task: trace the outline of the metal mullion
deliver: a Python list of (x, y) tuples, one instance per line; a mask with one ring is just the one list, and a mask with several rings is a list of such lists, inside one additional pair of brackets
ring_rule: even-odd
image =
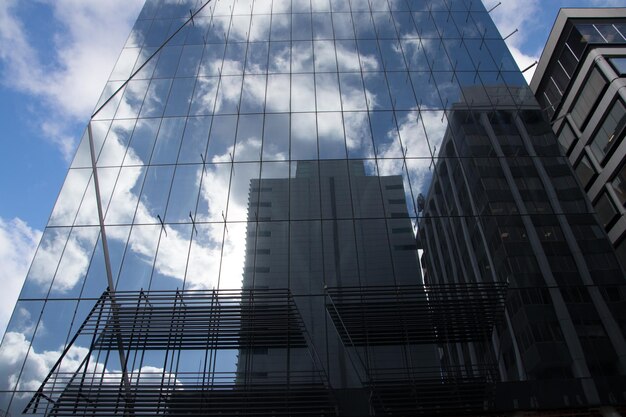
[[(211, 121), (211, 126), (209, 130), (209, 141), (207, 141), (207, 152), (210, 140), (210, 135), (215, 117), (215, 108), (217, 104), (217, 100), (220, 90), (221, 82), (223, 77), (221, 68), (223, 68), (227, 47), (227, 42), (232, 25), (233, 10), (232, 8), (230, 18), (227, 37), (224, 41), (224, 53), (222, 57), (222, 63), (219, 72), (218, 85), (214, 99), (213, 114)], [(222, 263), (224, 252), (224, 248), (227, 230), (226, 216), (224, 220), (224, 226), (222, 232), (222, 242), (220, 250), (220, 257), (218, 273), (217, 288), (220, 287)], [(217, 352), (215, 348), (211, 350), (211, 362), (210, 369), (212, 369), (211, 378), (212, 383), (214, 380), (214, 372), (216, 364)], [(227, 198), (227, 206), (225, 210), (227, 217), (228, 213), (228, 202), (230, 198), (230, 188), (232, 180), (233, 165), (231, 165), (231, 172), (229, 180), (229, 186)], [(217, 311), (218, 319), (218, 326), (219, 324), (219, 316), (220, 310), (218, 301), (218, 307)], [(216, 335), (214, 347), (217, 347), (217, 337)], [(216, 297), (215, 291), (212, 296)], [(234, 165), (234, 160), (230, 163)], [(236, 134), (235, 136), (235, 142), (236, 140)]]
[[(57, 368), (60, 368), (61, 363), (65, 356), (69, 351), (73, 344), (77, 339), (80, 334), (81, 329), (83, 328), (96, 310), (99, 304), (102, 304), (106, 293), (106, 291), (99, 299), (94, 306), (88, 315), (86, 319), (70, 342), (71, 343), (67, 344), (60, 357), (57, 361), (52, 367), (50, 371), (43, 381), (40, 387), (36, 394), (29, 402), (26, 406), (23, 412), (26, 413), (28, 409), (35, 400), (37, 393), (43, 393), (43, 389), (45, 385)], [(25, 364), (24, 363), (20, 372), (20, 377), (22, 371)]]
[[(212, 386), (215, 381), (215, 374), (217, 353), (219, 348), (219, 343), (218, 332), (214, 331), (212, 339), (213, 339), (211, 346), (211, 353), (210, 360), (211, 362), (209, 366), (210, 371), (210, 385)], [(218, 290), (212, 289), (212, 298), (213, 308), (215, 313), (212, 316), (212, 322), (215, 323), (215, 329), (220, 329), (221, 316), (221, 312), (222, 308), (220, 304)]]
[[(100, 353), (101, 355), (101, 350), (95, 347), (96, 342), (98, 333), (98, 329), (100, 328), (100, 323), (102, 319), (102, 315), (104, 308), (105, 303), (104, 294), (94, 307), (94, 309), (100, 304), (99, 312), (96, 321), (97, 324), (94, 327), (91, 344), (90, 344), (88, 356), (91, 357), (94, 351), (98, 352), (95, 359), (96, 363), (99, 363)], [(97, 370), (97, 366), (94, 366), (94, 370), (90, 380), (93, 385), (93, 380), (95, 379)], [(107, 361), (105, 361), (102, 371), (100, 375), (100, 380), (104, 379), (104, 370), (106, 369), (106, 365)], [(91, 316), (89, 314), (84, 323), (87, 324), (91, 320)], [(89, 361), (87, 361), (86, 365), (86, 371), (89, 366)], [(77, 332), (78, 335), (80, 333), (80, 329)], [(108, 358), (108, 354), (104, 354)], [(83, 381), (84, 384), (84, 378)]]
[[(105, 294), (103, 293), (98, 300), (87, 316), (85, 320), (69, 343), (66, 343), (66, 347), (60, 357), (52, 368), (48, 375), (43, 381), (40, 388), (44, 388), (47, 382), (55, 371), (55, 368), (59, 367), (59, 370), (55, 372), (58, 376), (60, 373), (60, 366), (65, 356), (69, 351), (69, 350), (77, 339), (87, 322), (95, 312), (98, 306), (100, 305), (100, 315), (101, 313)], [(37, 395), (37, 393), (29, 402), (23, 412), (25, 413), (30, 406)], [(56, 376), (52, 385), (51, 391), (53, 394), (58, 378)], [(91, 353), (91, 346), (90, 351), (85, 357), (83, 364), (88, 359)], [(83, 374), (83, 379), (87, 369), (85, 367), (85, 371)], [(43, 390), (39, 389), (38, 394), (41, 390), (41, 394), (43, 394)], [(93, 337), (95, 339), (95, 332)], [(35, 412), (36, 408), (32, 411)], [(73, 377), (69, 378), (73, 380)]]
[[(230, 192), (233, 173), (235, 166), (235, 160), (234, 160), (237, 147), (237, 136), (239, 128), (239, 123), (241, 119), (241, 107), (245, 80), (247, 61), (252, 21), (252, 13), (250, 13), (250, 20), (247, 33), (246, 46), (242, 68), (242, 80), (239, 98), (239, 103), (237, 106), (237, 124), (235, 129), (235, 133), (233, 149), (233, 153), (231, 157), (231, 178), (229, 182), (229, 190), (226, 211), (226, 216), (228, 216), (228, 210), (230, 199)], [(232, 17), (234, 13), (234, 8), (231, 14), (231, 27), (232, 25)], [(261, 162), (259, 159), (259, 174), (260, 176)], [(221, 260), (220, 262), (220, 275), (221, 273)], [(255, 272), (253, 272), (253, 283), (254, 281), (254, 276)], [(256, 235), (255, 240), (259, 238)], [(268, 48), (268, 55), (269, 53), (269, 46)], [(256, 261), (256, 255), (255, 257), (255, 263)]]
[[(147, 337), (145, 337), (145, 330), (142, 329), (141, 331), (144, 335), (143, 346), (138, 345), (134, 351), (131, 368), (134, 369), (138, 359), (139, 361), (139, 373), (137, 376), (137, 383), (139, 380), (140, 376), (146, 349), (149, 342)], [(135, 307), (138, 313), (139, 306), (141, 302), (141, 296), (144, 291), (140, 291), (137, 297), (137, 303)], [(135, 321), (133, 321), (131, 334), (129, 340), (129, 346), (132, 346), (132, 342), (133, 336), (135, 329)], [(140, 325), (141, 327), (145, 327), (145, 318), (144, 318)], [(129, 307), (126, 308), (132, 308), (130, 302), (132, 300), (129, 296)], [(129, 347), (129, 354), (131, 350)]]
[(214, 314), (215, 306), (214, 308), (215, 296), (215, 292), (213, 291), (206, 294), (210, 300), (210, 305), (209, 310), (210, 314), (207, 315), (208, 328), (207, 332), (207, 336), (205, 348), (204, 361), (204, 369), (202, 375), (202, 386), (205, 387), (206, 385), (207, 369), (207, 365), (210, 361), (209, 352), (209, 348), (211, 337), (211, 333), (212, 325), (211, 327), (212, 318)]
[[(410, 81), (415, 100), (418, 105), (418, 117), (422, 122), (422, 128), (424, 131), (425, 136), (430, 155), (431, 160), (434, 160), (435, 156), (426, 131), (425, 124), (421, 112), (421, 100), (418, 101), (415, 92), (415, 87), (412, 79), (410, 76), (410, 71), (401, 42), (399, 42), (400, 47), (407, 72), (408, 80)], [(425, 60), (430, 72), (432, 78), (433, 71), (431, 63), (429, 62), (426, 54), (426, 50), (423, 44), (421, 35), (418, 34), (418, 38), (419, 44), (426, 58)], [(434, 76), (432, 79), (435, 84), (439, 98), (443, 106), (443, 101), (441, 98)], [(410, 13), (412, 24), (417, 29), (417, 23), (416, 25), (414, 14)], [(394, 20), (394, 27), (398, 36), (397, 28), (395, 28), (395, 18)], [(444, 107), (443, 111), (445, 115), (446, 110)], [(435, 163), (435, 174), (437, 167)], [(432, 20), (432, 13), (431, 18)]]
[[(194, 87), (187, 111), (186, 119), (181, 138), (181, 142), (177, 156), (177, 160), (172, 177), (172, 184), (170, 187), (170, 192), (168, 195), (168, 200), (166, 204), (166, 211), (164, 215), (164, 221), (167, 214), (167, 210), (169, 207), (169, 200), (173, 186), (178, 166), (179, 166), (178, 161), (182, 147), (185, 133), (190, 117), (189, 112), (197, 84), (198, 84), (198, 73), (200, 68), (199, 64), (195, 78)], [(196, 216), (191, 219), (192, 225), (190, 233), (189, 243), (187, 253), (187, 262), (185, 262), (185, 267), (183, 275), (183, 290), (185, 286), (193, 241), (194, 231), (197, 236), (197, 231), (195, 221)], [(203, 175), (201, 173), (198, 190), (198, 195), (196, 198), (196, 203), (193, 211), (197, 216), (197, 212), (202, 186)], [(204, 174), (205, 165), (203, 162), (202, 172)], [(203, 49), (203, 55), (204, 53), (204, 47)], [(208, 146), (208, 139), (207, 144)], [(191, 216), (191, 209), (190, 214)], [(155, 260), (156, 262), (156, 255)]]
[[(405, 153), (402, 142), (396, 114), (396, 108), (394, 100), (392, 100), (390, 86), (387, 74), (387, 69), (384, 63), (380, 41), (377, 28), (373, 18), (373, 12), (371, 7), (371, 3), (368, 2), (368, 6), (373, 28), (376, 35), (376, 43), (379, 53), (381, 53), (381, 58), (383, 65), (383, 72), (387, 89), (392, 105), (392, 118), (398, 135), (398, 139), (400, 143), (405, 168), (407, 171), (407, 181), (409, 181), (408, 167), (406, 163)], [(384, 217), (387, 241), (388, 248), (391, 262), (391, 268), (394, 280), (397, 286), (395, 266), (393, 260), (393, 254), (389, 232), (389, 223), (386, 213)], [(382, 190), (382, 183), (379, 176), (379, 184), (381, 195), (381, 200), (383, 211), (386, 212), (386, 205)], [(407, 366), (411, 361), (409, 352), (407, 352), (406, 343), (402, 349)], [(388, 1), (387, 5), (390, 17), (393, 17)], [(375, 148), (375, 154), (377, 154), (376, 146)], [(378, 168), (378, 163), (377, 166), (377, 173), (379, 173)], [(395, 20), (394, 22), (394, 30), (395, 28)]]
[[(355, 25), (354, 14), (350, 0), (348, 3), (350, 11), (350, 15), (351, 19), (355, 42), (355, 47), (359, 56), (359, 73), (361, 77), (361, 83), (366, 103), (366, 111), (368, 123), (374, 154), (374, 161), (376, 168), (376, 172), (378, 179), (379, 191), (382, 202), (384, 200), (382, 190), (382, 183), (380, 179), (380, 169), (378, 161), (378, 152), (374, 138), (374, 134), (372, 127), (371, 113), (374, 109), (370, 109), (370, 101), (367, 95), (367, 90), (364, 78), (364, 73), (358, 45), (358, 37)], [(369, 371), (371, 364), (369, 349), (365, 348), (364, 351), (366, 356), (365, 360), (367, 364), (366, 373), (371, 381)], [(357, 224), (356, 219), (354, 215), (352, 220), (354, 233), (355, 247), (357, 253), (358, 243), (356, 235), (357, 231)], [(376, 30), (372, 16), (371, 4), (369, 0), (368, 1), (369, 17), (375, 32)], [(361, 287), (362, 283), (360, 279), (360, 265), (358, 264), (359, 287)], [(333, 24), (333, 32), (334, 30), (334, 22)], [(383, 203), (383, 210), (384, 208), (384, 201)]]
[[(193, 210), (194, 214), (190, 237), (190, 241), (187, 256), (187, 260), (185, 267), (182, 289), (185, 290), (187, 279), (187, 275), (189, 266), (189, 262), (191, 258), (191, 252), (194, 240), (194, 230), (197, 237), (197, 231), (195, 221), (197, 217), (201, 194), (204, 180), (206, 165), (205, 161), (202, 162), (202, 170), (200, 176), (195, 206)], [(194, 93), (198, 82), (200, 65), (198, 67), (198, 72), (196, 75), (196, 86), (194, 86)], [(205, 156), (207, 154), (209, 138), (207, 135), (207, 144), (205, 147), (204, 154)], [(211, 122), (209, 128), (209, 134), (212, 126), (214, 115), (211, 116)], [(203, 51), (203, 55), (207, 46), (205, 45)], [(206, 160), (207, 156), (202, 157), (202, 153), (200, 156)], [(187, 118), (187, 123), (189, 120), (189, 115)], [(181, 148), (182, 146), (182, 139), (181, 141)], [(216, 96), (217, 98), (217, 91)], [(215, 101), (214, 106), (215, 108)]]
[[(124, 160), (128, 152), (128, 148), (130, 147), (130, 139), (134, 134), (137, 123), (139, 116), (134, 119), (134, 123), (132, 131), (130, 135), (129, 142), (126, 147), (124, 151), (124, 155), (120, 164), (113, 187), (111, 191), (111, 195), (104, 211), (104, 219), (106, 219), (110, 205), (113, 199), (113, 196), (117, 186), (121, 173), (124, 168), (129, 166), (124, 166)], [(145, 95), (142, 101), (141, 108), (145, 102)], [(108, 130), (107, 137), (111, 130), (111, 129), (109, 126), (109, 132)], [(110, 126), (112, 126), (115, 119), (113, 119)], [(134, 212), (133, 217), (134, 219)], [(147, 91), (146, 94), (147, 97)]]
[[(465, 169), (459, 158), (458, 161), (458, 165), (462, 175), (464, 183), (467, 185), (467, 179), (465, 173)], [(441, 216), (436, 216), (437, 219), (448, 219), (448, 220), (453, 216), (448, 216), (440, 215)], [(474, 213), (475, 209), (472, 199), (473, 198), (470, 192), (469, 197), (471, 202), (472, 200), (471, 206)], [(481, 215), (478, 214), (471, 217), (473, 217), (475, 217), (476, 221), (480, 223)], [(456, 152), (456, 145), (454, 140), (451, 141), (455, 150), (455, 154), (458, 155), (458, 152)], [(482, 227), (478, 229), (480, 233), (483, 238), (483, 244), (484, 242), (484, 237), (482, 231)], [(437, 164), (435, 164), (435, 175), (437, 175), (437, 168), (438, 170)], [(457, 216), (463, 218), (467, 217), (471, 216)], [(441, 220), (437, 223), (440, 227), (441, 223)], [(454, 138), (454, 132), (453, 134), (451, 130), (451, 134)], [(430, 68), (430, 62), (429, 64), (427, 59), (427, 62)], [(444, 116), (445, 114), (445, 109), (444, 111)], [(453, 158), (455, 157), (450, 157)], [(495, 346), (494, 349), (495, 351)]]
[[(183, 329), (182, 331), (179, 331), (179, 335), (178, 340), (179, 338), (178, 348), (176, 351), (177, 358), (176, 359), (176, 365), (174, 375), (176, 380), (178, 373), (180, 363), (180, 359), (181, 351), (184, 346), (185, 335), (186, 328), (186, 312), (187, 308), (181, 293), (180, 297), (182, 306), (185, 312), (183, 315), (185, 319), (182, 323)], [(170, 374), (169, 378), (171, 378), (171, 365), (170, 368)], [(179, 292), (177, 289), (176, 293), (179, 294)], [(173, 365), (173, 360), (172, 363)], [(172, 381), (167, 381), (170, 382)], [(168, 391), (169, 393), (169, 388)]]
[[(60, 266), (62, 260), (73, 231), (76, 227), (75, 224), (82, 205), (88, 192), (89, 186), (92, 182), (97, 185), (97, 174), (95, 170), (95, 164), (92, 159), (92, 173), (87, 183), (80, 199), (79, 209), (75, 213), (70, 225), (60, 226), (60, 228), (65, 228), (69, 229), (61, 254), (55, 268), (52, 280), (51, 279), (50, 284), (43, 299), (37, 299), (44, 301), (41, 311), (39, 321), (43, 315), (43, 311), (46, 305), (48, 300), (50, 300), (50, 295), (58, 273)], [(91, 152), (93, 153), (93, 147), (92, 143), (93, 141), (91, 135), (91, 126), (89, 121), (88, 128), (88, 137), (90, 145)], [(96, 193), (98, 208), (100, 208), (99, 187), (96, 186)], [(23, 367), (20, 371), (20, 375), (18, 377), (18, 382), (21, 378)], [(97, 239), (94, 245), (94, 253), (97, 247)], [(72, 169), (70, 166), (70, 171), (68, 171), (68, 176)], [(83, 285), (86, 280), (86, 276), (84, 281), (83, 279)], [(38, 320), (37, 327), (39, 324)], [(77, 168), (73, 168), (77, 170)]]
[[(266, 60), (265, 83), (263, 106), (263, 118), (261, 136), (261, 144), (259, 154), (259, 184), (261, 183), (263, 175), (263, 164), (264, 160), (263, 155), (265, 135), (265, 130), (267, 114), (267, 92), (269, 77), (269, 63), (272, 19), (273, 13), (272, 14), (273, 2), (270, 6), (270, 13), (268, 37), (267, 41), (268, 49)], [(256, 250), (258, 246), (258, 215), (260, 200), (260, 197), (257, 204), (257, 213), (255, 221), (255, 228), (256, 232), (254, 238), (254, 246), (253, 263), (255, 268), (257, 259)], [(256, 273), (253, 269), (253, 278), (252, 287), (254, 288)], [(252, 13), (250, 21), (251, 19), (250, 28), (252, 25)], [(255, 4), (255, 0), (253, 0), (253, 8)], [(259, 186), (259, 198), (261, 193)]]
[(212, 1), (208, 0), (203, 5), (198, 8), (193, 14), (192, 12), (189, 18), (157, 48), (153, 54), (149, 56), (146, 60), (137, 70), (133, 72), (130, 76), (100, 107), (95, 110), (90, 119), (91, 121), (122, 89), (134, 78), (161, 50), (172, 39), (191, 21), (193, 22), (193, 18), (208, 4)]
[[(333, 42), (335, 49), (335, 55), (337, 78), (340, 98), (344, 143), (346, 155), (346, 162), (350, 160), (345, 131), (345, 123), (343, 103), (343, 98), (339, 73), (336, 36), (333, 15), (334, 11), (331, 10), (331, 25), (333, 33)], [(356, 222), (356, 215), (354, 205), (354, 199), (352, 185), (350, 168), (347, 162), (346, 167), (348, 174), (348, 181), (352, 220), (352, 234), (354, 239), (355, 249), (356, 265), (360, 265), (359, 253), (358, 249), (359, 245), (356, 236), (357, 231)], [(354, 19), (351, 2), (348, 0), (350, 15), (354, 37), (355, 47), (358, 55), (360, 71), (364, 97), (366, 101), (368, 120), (368, 126), (370, 121), (369, 114), (369, 108), (365, 85), (363, 77), (363, 70), (358, 50), (357, 35), (354, 26)], [(362, 285), (361, 269), (357, 266), (357, 274), (359, 285)], [(370, 364), (369, 349), (365, 348), (366, 361), (368, 368)], [(379, 189), (381, 185), (379, 178)], [(373, 133), (371, 136), (373, 142)], [(326, 314), (324, 319), (327, 320)]]
[[(235, 131), (233, 147), (233, 155), (231, 155), (231, 165), (227, 195), (226, 206), (224, 210), (223, 215), (224, 225), (222, 242), (220, 252), (220, 257), (218, 273), (218, 283), (217, 287), (220, 288), (221, 276), (225, 242), (228, 231), (227, 225), (228, 212), (230, 201), (232, 185), (232, 180), (234, 175), (235, 167), (234, 157), (236, 147), (238, 126), (239, 124), (239, 112), (236, 117), (237, 125)], [(231, 10), (231, 26), (229, 26), (229, 32), (232, 25), (232, 16), (233, 10)], [(224, 76), (220, 74), (220, 80)], [(241, 101), (241, 90), (240, 92), (240, 103)], [(242, 89), (243, 87), (243, 77), (242, 79)], [(226, 52), (227, 47), (225, 47)], [(217, 93), (216, 98), (217, 100)]]
[[(272, 18), (271, 7), (270, 8), (270, 17), (267, 46), (268, 44), (268, 50), (266, 62), (265, 85), (263, 108), (263, 117), (261, 137), (261, 143), (259, 157), (259, 190), (257, 193), (257, 205), (253, 226), (255, 230), (254, 239), (253, 263), (252, 280), (252, 288), (255, 288), (256, 272), (256, 263), (257, 259), (256, 250), (258, 243), (258, 233), (259, 229), (258, 218), (258, 213), (260, 209), (260, 202), (261, 186), (260, 188), (262, 173), (264, 136), (266, 113), (267, 88), (269, 73), (269, 65), (270, 43)], [(246, 57), (244, 65), (244, 77), (242, 83), (242, 93), (240, 97), (240, 104), (243, 97), (243, 87), (245, 79), (248, 51), (250, 40), (250, 36), (253, 18), (253, 14), (251, 12), (246, 51)], [(244, 367), (245, 381), (247, 387), (248, 380), (247, 376), (251, 371), (253, 356), (250, 352), (246, 355), (246, 362)], [(251, 220), (248, 215), (246, 228), (250, 227)], [(252, 351), (248, 345), (248, 352)], [(253, 343), (253, 339), (252, 341), (248, 343)], [(253, 1), (253, 8), (254, 6), (254, 0)]]
[[(149, 162), (151, 158), (154, 147), (154, 143), (148, 160), (148, 164), (138, 166), (145, 169), (146, 175), (143, 175), (143, 179), (141, 183), (141, 186), (138, 192), (137, 204), (135, 205), (133, 213), (133, 217), (130, 224), (124, 226), (128, 228), (128, 233), (124, 247), (124, 250), (120, 261), (115, 284), (119, 283), (120, 274), (124, 264), (128, 250), (130, 246), (129, 244), (133, 230), (140, 225), (134, 223), (137, 215), (137, 209), (139, 206), (144, 187), (146, 182), (147, 173), (150, 167)], [(111, 291), (115, 291), (117, 285), (109, 284)], [(156, 136), (158, 136), (158, 130), (160, 130), (160, 123), (155, 138), (155, 144), (156, 142)], [(111, 201), (113, 196), (114, 189), (111, 195)], [(155, 258), (156, 260), (156, 253)], [(112, 283), (112, 277), (111, 280)]]
[[(169, 184), (168, 191), (168, 195), (166, 199), (164, 212), (163, 213), (163, 218), (161, 222), (161, 226), (157, 243), (155, 250), (154, 259), (152, 263), (152, 268), (148, 285), (148, 290), (151, 288), (157, 266), (157, 259), (159, 255), (160, 251), (159, 251), (163, 234), (164, 232), (167, 238), (166, 221), (166, 215), (172, 190), (177, 169), (178, 164), (174, 164), (173, 170)], [(164, 117), (162, 117), (153, 148), (152, 154), (154, 154), (154, 150), (156, 147), (156, 141), (160, 133), (163, 122)], [(179, 152), (182, 145), (182, 136), (181, 138), (181, 143), (179, 146)], [(151, 167), (156, 165), (148, 165), (147, 171)], [(138, 207), (140, 203), (140, 196), (138, 199)], [(193, 234), (193, 226), (191, 232)], [(170, 88), (170, 94), (171, 92), (171, 86)], [(152, 158), (151, 154), (150, 161)], [(169, 98), (169, 92), (168, 95)]]

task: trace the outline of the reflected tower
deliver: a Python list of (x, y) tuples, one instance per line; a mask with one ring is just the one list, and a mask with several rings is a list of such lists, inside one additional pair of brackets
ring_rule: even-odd
[[(342, 415), (368, 415), (371, 407), (383, 406), (384, 399), (379, 397), (377, 404), (371, 402), (371, 388), (376, 384), (405, 381), (405, 372), (423, 381), (439, 380), (439, 361), (433, 337), (417, 342), (400, 333), (401, 329), (388, 322), (389, 318), (402, 319), (399, 314), (393, 314), (397, 304), (410, 299), (417, 309), (427, 310), (426, 294), (423, 290), (412, 223), (408, 213), (402, 175), (376, 176), (374, 164), (368, 163), (367, 169), (363, 160), (326, 160), (322, 161), (299, 161), (292, 166), (292, 178), (264, 178), (251, 180), (248, 210), (249, 215), (243, 288), (256, 290), (257, 296), (287, 288), (293, 300), (292, 324), (300, 325), (309, 342), (298, 350), (291, 347), (267, 348), (264, 338), (258, 341), (252, 340), (240, 353), (238, 365), (242, 385), (259, 384), (278, 371), (289, 371), (286, 376), (317, 372), (328, 380)], [(270, 308), (260, 300), (250, 308)], [(390, 327), (388, 331), (381, 331), (381, 325)]]
[(600, 225), (548, 125), (526, 87), (509, 90), (526, 100), (514, 103), (500, 85), (482, 90), (471, 87), (463, 90), (464, 101), (454, 104), (449, 114), (450, 124), (444, 140), (420, 223), (425, 283), (488, 282), (506, 282), (508, 286), (503, 320), (487, 344), (470, 344), (461, 349), (447, 348), (442, 360), (463, 366), (473, 363), (488, 352), (499, 352), (498, 365), (500, 376), (496, 391), (496, 408), (507, 409), (512, 407), (565, 410), (573, 406), (585, 408), (620, 403), (626, 380), (624, 376), (623, 296), (624, 276), (607, 236)]
[[(537, 113), (528, 88), (483, 4), (469, 0), (146, 0), (85, 131), (38, 248), (0, 350), (0, 409), (16, 415), (290, 415), (464, 415), (536, 410), (540, 407), (585, 407), (626, 403), (626, 397), (614, 390), (603, 398), (603, 380), (589, 380), (609, 373), (620, 387), (624, 350), (620, 314), (622, 276), (586, 202), (571, 184), (553, 137)], [(559, 370), (581, 388), (580, 395), (555, 396), (555, 403), (533, 402), (525, 384), (519, 387), (519, 401), (497, 402), (500, 382), (552, 380)], [(526, 352), (511, 353), (512, 340), (528, 340), (536, 329), (518, 325), (515, 307), (526, 316), (547, 312), (570, 327), (538, 327), (537, 334), (564, 338), (549, 348), (537, 337)], [(531, 309), (528, 299), (506, 301), (520, 285), (549, 293), (543, 309)], [(579, 303), (565, 297), (586, 297), (562, 288), (564, 282), (597, 288)], [(440, 192), (450, 209), (442, 210), (438, 190), (447, 171), (457, 184)], [(532, 374), (531, 363), (550, 357), (558, 366)], [(511, 247), (513, 257), (501, 240), (516, 233), (517, 239), (534, 239)], [(459, 186), (463, 181), (492, 183), (486, 195), (477, 188)], [(423, 275), (417, 259), (423, 246)], [(586, 317), (576, 323), (572, 310)]]

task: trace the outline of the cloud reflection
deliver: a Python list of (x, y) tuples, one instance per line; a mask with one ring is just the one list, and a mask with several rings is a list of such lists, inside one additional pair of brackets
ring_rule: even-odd
[[(107, 234), (117, 262), (114, 272), (124, 289), (173, 288), (204, 289), (241, 287), (246, 249), (247, 220), (256, 217), (247, 212), (251, 180), (258, 178), (286, 178), (292, 175), (296, 160), (363, 158), (370, 174), (385, 176), (402, 174), (410, 207), (418, 193), (426, 193), (436, 156), (448, 126), (443, 108), (461, 100), (458, 76), (450, 72), (453, 64), (446, 59), (447, 44), (427, 38), (436, 34), (433, 20), (419, 33), (403, 24), (389, 25), (390, 13), (370, 13), (365, 3), (354, 6), (360, 10), (326, 20), (326, 29), (345, 31), (345, 38), (329, 41), (322, 26), (311, 27), (308, 36), (300, 35), (310, 26), (300, 26), (292, 11), (308, 8), (328, 12), (331, 3), (322, 1), (298, 3), (285, 0), (262, 2), (220, 0), (195, 20), (194, 30), (199, 31), (193, 49), (172, 44), (142, 70), (93, 122)], [(89, 274), (90, 260), (102, 258), (88, 149), (85, 137), (61, 193), (28, 278), (42, 294), (51, 286), (51, 296), (65, 296), (79, 288)], [(133, 32), (101, 102), (155, 51), (155, 45), (143, 45), (147, 33)], [(27, 332), (10, 331), (0, 351), (0, 374), (8, 375), (7, 384), (17, 382), (17, 370), (24, 361), (30, 344)], [(61, 351), (32, 349), (18, 389), (35, 389)], [(97, 280), (85, 282), (91, 294), (104, 290), (107, 284), (103, 274), (93, 273)], [(76, 366), (86, 353), (85, 348), (73, 347), (66, 366)], [(167, 60), (169, 56), (187, 56), (193, 69), (181, 69)], [(231, 9), (246, 15), (252, 6), (255, 15), (230, 19)], [(353, 20), (360, 41), (351, 38), (348, 18)], [(427, 71), (439, 64), (448, 71), (433, 75)], [(389, 38), (377, 43), (374, 36), (381, 29)], [(200, 129), (189, 134), (192, 124), (200, 120)], [(273, 19), (256, 13), (271, 10)], [(162, 368), (145, 368), (162, 374)], [(221, 16), (209, 17), (212, 9)], [(349, 3), (339, 2), (338, 7), (347, 7)]]
[[(385, 91), (367, 88), (369, 77), (375, 76), (382, 65), (376, 55), (359, 53), (354, 42), (313, 41), (273, 43), (269, 67), (276, 73), (265, 76), (241, 75), (244, 69), (242, 61), (220, 57), (217, 53), (212, 60), (203, 59), (199, 67), (199, 74), (214, 74), (218, 77), (198, 77), (190, 111), (204, 114), (235, 113), (245, 107), (262, 110), (268, 113), (293, 112), (291, 122), (291, 155), (286, 154), (284, 148), (271, 148), (271, 138), (262, 138), (260, 133), (236, 138), (229, 144), (227, 137), (212, 133), (208, 164), (195, 172), (192, 183), (185, 186), (199, 193), (198, 212), (189, 207), (197, 224), (194, 228), (180, 228), (166, 222), (162, 230), (138, 226), (134, 227), (126, 248), (148, 264), (153, 263), (153, 273), (176, 279), (190, 288), (213, 288), (222, 276), (221, 285), (240, 286), (243, 254), (245, 250), (245, 228), (229, 222), (246, 220), (249, 180), (259, 176), (260, 167), (232, 165), (237, 161), (259, 161), (262, 152), (264, 160), (323, 158), (343, 158), (354, 153), (363, 158), (373, 158), (376, 154), (371, 144), (370, 123), (376, 123), (368, 113), (388, 101)], [(167, 198), (146, 190), (147, 177), (160, 173), (166, 175), (158, 187), (169, 187), (171, 176), (164, 168), (147, 168), (151, 152), (143, 150), (140, 132), (152, 130), (152, 144), (159, 128), (151, 119), (138, 119), (136, 123), (113, 122), (98, 162), (102, 166), (114, 166), (123, 160), (123, 169), (100, 169), (107, 224), (155, 225), (165, 214), (165, 206), (152, 198)], [(380, 175), (392, 175), (407, 171), (414, 188), (424, 190), (431, 161), (429, 157), (441, 140), (445, 127), (440, 112), (425, 111), (420, 115), (414, 109), (396, 118), (389, 117), (384, 138), (377, 146)], [(52, 219), (58, 224), (72, 224), (78, 209), (77, 224), (97, 224), (94, 194), (85, 188), (93, 187), (88, 169), (71, 171)], [(58, 278), (52, 289), (60, 294), (72, 288), (86, 272), (93, 244), (82, 244), (79, 237), (72, 237), (63, 245), (59, 238), (41, 247), (39, 265), (57, 264), (61, 256), (68, 265), (64, 279)], [(119, 101), (116, 118), (162, 114), (171, 80), (163, 79), (133, 81), (126, 88)], [(236, 39), (244, 40), (249, 22), (241, 22), (228, 28), (228, 19), (199, 20), (199, 24), (211, 25), (214, 32), (227, 32)], [(125, 228), (109, 228), (109, 237), (124, 245), (129, 235)], [(265, 65), (250, 54), (245, 66), (253, 72), (262, 72)], [(269, 21), (254, 19), (256, 36), (267, 32)], [(35, 267), (33, 276), (40, 284), (50, 280), (50, 276)], [(421, 117), (427, 126), (440, 126), (440, 130), (427, 133), (417, 120)], [(288, 10), (287, 2), (274, 2), (274, 11)], [(273, 30), (288, 30), (287, 23), (279, 21)], [(155, 247), (155, 231), (162, 237), (160, 247)], [(391, 53), (399, 55), (403, 53), (396, 42)], [(419, 158), (409, 163), (403, 161), (403, 155)], [(245, 120), (241, 116), (238, 128), (246, 131)], [(136, 59), (136, 54), (127, 53), (128, 60)], [(220, 123), (215, 121), (214, 131), (220, 128)], [(85, 194), (79, 210), (76, 205)], [(145, 49), (137, 59), (144, 59)]]

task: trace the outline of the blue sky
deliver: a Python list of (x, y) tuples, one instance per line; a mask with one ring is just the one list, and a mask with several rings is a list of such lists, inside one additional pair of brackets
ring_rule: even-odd
[[(34, 252), (60, 189), (75, 148), (102, 89), (142, 4), (142, 0), (3, 0), (0, 4), (0, 193), (0, 304), (0, 334), (3, 333)], [(492, 13), (504, 37), (516, 29), (520, 30), (507, 40), (520, 68), (525, 68), (538, 58), (560, 7), (624, 6), (624, 0), (504, 0)], [(497, 4), (498, 0), (482, 0), (488, 9)]]

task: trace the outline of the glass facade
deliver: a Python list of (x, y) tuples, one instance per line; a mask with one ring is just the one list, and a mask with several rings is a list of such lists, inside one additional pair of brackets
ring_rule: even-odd
[(0, 349), (0, 412), (57, 415), (364, 415), (450, 414), (624, 403), (624, 278), (614, 253), (521, 74), (481, 2), (465, 0), (215, 0), (148, 0), (131, 32), (78, 149), (39, 246)]
[[(419, 224), (426, 284), (478, 282), (507, 282), (508, 286), (503, 320), (486, 343), (470, 342), (460, 350), (456, 343), (443, 346), (442, 362), (462, 366), (484, 362), (487, 353), (498, 356), (499, 381), (496, 385), (496, 409), (568, 408), (569, 398), (579, 398), (582, 404), (611, 404), (621, 400), (624, 383), (620, 356), (624, 345), (622, 311), (624, 276), (603, 227), (599, 225), (582, 190), (550, 129), (533, 106), (525, 109), (501, 100), (498, 108), (472, 108), (461, 103), (450, 112), (450, 126), (445, 138), (437, 167)], [(609, 215), (598, 212), (602, 222)]]

